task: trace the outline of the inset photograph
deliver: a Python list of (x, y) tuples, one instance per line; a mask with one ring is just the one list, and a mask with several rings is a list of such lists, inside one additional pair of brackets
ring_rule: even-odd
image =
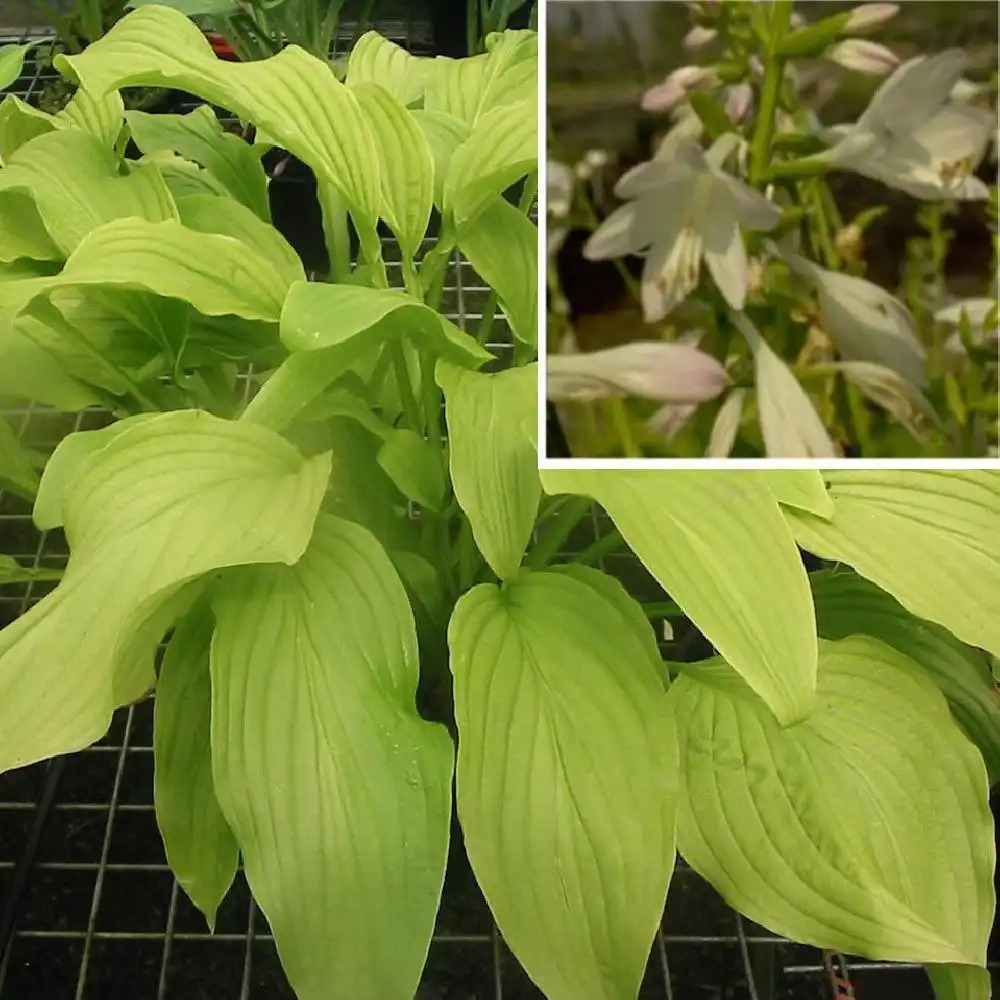
[(547, 315), (543, 357), (547, 418), (541, 460), (576, 459), (996, 460), (998, 456), (998, 269), (998, 6), (993, 1), (847, 4), (842, 2), (584, 2), (552, 0), (546, 4), (548, 129), (546, 179)]

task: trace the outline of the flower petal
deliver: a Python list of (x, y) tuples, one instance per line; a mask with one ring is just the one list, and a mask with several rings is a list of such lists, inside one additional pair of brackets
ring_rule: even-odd
[(755, 362), (755, 377), (761, 426), (767, 457), (790, 458), (839, 458), (837, 451), (811, 401), (792, 372), (770, 348), (753, 325), (744, 314), (734, 313), (731, 318), (747, 339), (753, 353)]
[(734, 309), (742, 309), (746, 299), (749, 271), (747, 258), (741, 234), (734, 215), (729, 212), (728, 198), (722, 197), (709, 213), (703, 230), (705, 259), (708, 269), (725, 300)]
[(674, 440), (697, 410), (697, 404), (678, 404), (668, 403), (656, 411), (647, 421), (647, 427), (654, 433), (661, 435), (667, 443)]
[(727, 383), (726, 371), (717, 359), (695, 348), (685, 345), (655, 341), (642, 341), (584, 354), (550, 356), (547, 360), (548, 398), (558, 401), (599, 396), (630, 395), (674, 404), (696, 404), (713, 398), (723, 391)]
[(589, 260), (604, 259), (623, 256), (641, 249), (642, 245), (637, 243), (633, 233), (633, 225), (636, 215), (636, 203), (629, 203), (614, 210), (598, 227), (585, 243), (582, 252), (584, 257)]
[(781, 209), (762, 195), (738, 179), (720, 171), (716, 175), (722, 182), (733, 203), (737, 219), (746, 228), (757, 230), (770, 230), (781, 220)]
[(737, 388), (730, 392), (717, 412), (706, 451), (706, 458), (726, 458), (731, 454), (741, 422), (745, 397), (747, 393), (747, 389)]
[(927, 383), (924, 368), (925, 350), (913, 330), (913, 319), (906, 307), (886, 291), (866, 280), (817, 268), (819, 303), (826, 330), (835, 341), (839, 352), (844, 360), (868, 361), (886, 366), (917, 386), (922, 387)]
[(644, 317), (647, 323), (659, 322), (666, 316), (697, 287), (700, 274), (700, 259), (702, 251), (702, 236), (692, 229), (687, 227), (680, 231), (672, 242), (658, 242), (650, 251), (644, 267), (641, 285), (641, 295)]
[(962, 49), (952, 48), (930, 56), (919, 56), (905, 62), (880, 85), (866, 110), (858, 120), (859, 124), (878, 134), (884, 131), (897, 136), (907, 134), (939, 110), (948, 98), (955, 83), (960, 79), (969, 59)]

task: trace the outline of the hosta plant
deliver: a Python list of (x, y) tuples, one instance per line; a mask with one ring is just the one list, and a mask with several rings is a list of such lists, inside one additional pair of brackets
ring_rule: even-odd
[[(469, 60), (417, 60), (373, 34), (354, 49), (345, 82), (297, 47), (252, 65), (219, 63), (196, 27), (172, 10), (145, 8), (61, 68), (83, 85), (66, 117), (49, 120), (13, 102), (4, 107), (0, 180), (0, 391), (70, 410), (98, 404), (119, 418), (102, 429), (68, 435), (35, 476), (37, 455), (21, 453), (11, 428), (0, 440), (5, 482), (31, 498), (37, 527), (64, 530), (71, 555), (59, 585), (0, 634), (0, 769), (19, 767), (86, 746), (103, 735), (115, 709), (154, 693), (155, 812), (171, 868), (211, 926), (240, 860), (295, 992), (304, 1000), (409, 1000), (417, 990), (440, 897), (454, 802), (470, 862), (506, 941), (543, 993), (556, 1000), (635, 997), (679, 850), (736, 907), (775, 932), (822, 947), (926, 964), (942, 997), (987, 998), (986, 941), (994, 907), (990, 781), (1000, 776), (1000, 710), (985, 651), (1000, 652), (997, 618), (988, 601), (1000, 582), (1000, 476), (987, 472), (538, 472), (536, 454), (536, 233), (529, 216), (536, 170), (536, 36), (526, 31), (492, 36), (487, 53)], [(312, 282), (270, 223), (258, 149), (221, 129), (210, 113), (124, 119), (142, 158), (123, 160), (121, 85), (177, 86), (231, 109), (256, 127), (260, 147), (278, 142), (317, 173), (334, 264), (330, 282)], [(493, 291), (475, 337), (440, 311), (444, 267), (457, 246)], [(615, 550), (632, 551), (659, 583), (656, 604), (644, 605), (595, 565)], [(663, 661), (653, 625), (666, 615), (716, 652), (700, 662)], [(498, 370), (485, 347), (497, 302), (514, 334), (513, 364)], [(377, 222), (393, 233), (398, 261), (387, 261)], [(422, 237), (433, 212), (441, 235), (428, 250)], [(800, 548), (831, 567), (809, 576)], [(23, 571), (4, 558), (3, 580)]]

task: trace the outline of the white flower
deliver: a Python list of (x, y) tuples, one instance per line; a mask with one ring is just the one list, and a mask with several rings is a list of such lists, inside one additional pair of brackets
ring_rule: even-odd
[(646, 91), (641, 100), (641, 109), (651, 112), (661, 112), (668, 111), (685, 101), (691, 91), (713, 88), (718, 85), (719, 79), (716, 71), (710, 68), (693, 65), (679, 67), (671, 73), (660, 83)]
[[(963, 314), (967, 319), (972, 330), (973, 342), (984, 345), (1000, 343), (1000, 330), (997, 319), (998, 301), (994, 298), (983, 297), (962, 300), (935, 311), (934, 318), (939, 322), (956, 326), (962, 322)], [(945, 343), (945, 349), (954, 354), (964, 354), (965, 350), (961, 337), (956, 330)], [(993, 313), (993, 323), (988, 325), (987, 321)]]
[(895, 16), (899, 10), (899, 5), (894, 3), (883, 3), (875, 2), (860, 5), (849, 12), (848, 17), (843, 29), (847, 33), (857, 32), (880, 26)]
[(797, 273), (811, 282), (816, 290), (826, 332), (832, 337), (842, 358), (848, 361), (868, 361), (891, 369), (916, 386), (922, 387), (927, 383), (924, 368), (925, 351), (914, 330), (913, 317), (903, 303), (877, 285), (858, 277), (827, 270), (790, 251), (771, 246), (771, 250), (783, 259)]
[(607, 349), (579, 354), (549, 356), (547, 360), (547, 396), (553, 402), (582, 401), (613, 397), (635, 396), (669, 404), (696, 404), (712, 399), (723, 391), (728, 381), (724, 368), (718, 360), (690, 345), (655, 341), (640, 341)]
[(828, 161), (877, 180), (922, 199), (980, 199), (988, 197), (988, 187), (971, 175), (982, 159), (997, 127), (995, 116), (986, 110), (947, 101), (965, 66), (966, 58), (962, 50), (949, 50), (933, 57), (917, 57), (901, 65), (880, 87), (856, 124), (836, 126), (821, 133), (821, 137), (834, 145), (822, 156)]
[(882, 44), (863, 39), (849, 38), (835, 44), (826, 54), (829, 60), (855, 72), (883, 76), (892, 72), (899, 64), (899, 59), (892, 51)]
[(772, 229), (780, 219), (781, 211), (764, 197), (720, 168), (736, 138), (731, 135), (720, 138), (706, 153), (690, 140), (682, 139), (671, 145), (669, 158), (663, 155), (626, 173), (615, 188), (617, 196), (632, 200), (615, 210), (592, 235), (583, 249), (587, 259), (601, 259), (645, 252), (646, 260), (641, 283), (643, 312), (647, 323), (661, 320), (697, 286), (702, 256), (722, 295), (733, 308), (742, 308), (747, 294), (748, 264), (739, 226), (761, 230)]

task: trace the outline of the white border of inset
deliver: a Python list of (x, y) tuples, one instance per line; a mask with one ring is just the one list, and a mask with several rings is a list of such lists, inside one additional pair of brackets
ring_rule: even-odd
[(881, 469), (1000, 470), (1000, 458), (929, 459), (925, 458), (878, 459), (711, 459), (707, 458), (649, 459), (554, 459), (547, 457), (547, 395), (545, 378), (547, 346), (547, 181), (547, 63), (548, 5), (559, 0), (537, 0), (539, 9), (538, 27), (539, 45), (538, 110), (538, 233), (538, 367), (537, 448), (539, 469), (618, 470), (673, 470), (696, 469), (708, 470), (743, 469)]

